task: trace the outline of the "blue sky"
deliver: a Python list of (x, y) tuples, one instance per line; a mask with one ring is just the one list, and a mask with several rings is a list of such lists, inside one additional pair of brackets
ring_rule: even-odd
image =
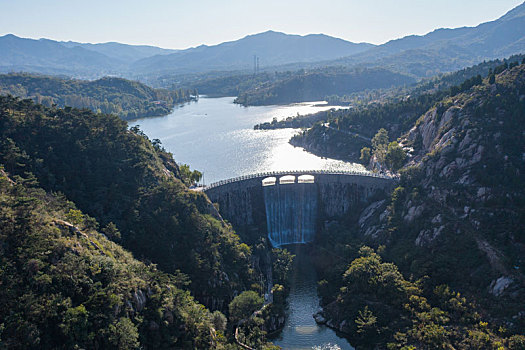
[(496, 19), (524, 0), (326, 0), (322, 1), (302, 0), (192, 0), (141, 0), (0, 0), (0, 35), (11, 33), (22, 37), (39, 38), (43, 37), (58, 40), (70, 40), (84, 42), (102, 42), (115, 41), (132, 44), (146, 44), (170, 48), (185, 48), (202, 44), (213, 44), (238, 39), (247, 35), (269, 30), (273, 30), (296, 34), (322, 33), (355, 42), (383, 43), (389, 40), (412, 34), (424, 34), (437, 28), (446, 27), (474, 26), (480, 23)]

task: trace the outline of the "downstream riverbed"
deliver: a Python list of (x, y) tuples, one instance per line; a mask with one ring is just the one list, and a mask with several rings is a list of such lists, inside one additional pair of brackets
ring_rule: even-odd
[(271, 121), (273, 117), (281, 118), (303, 114), (313, 113), (332, 108), (328, 106), (318, 106), (317, 102), (278, 106), (243, 107), (233, 103), (234, 97), (223, 98), (200, 98), (198, 102), (191, 103), (177, 108), (168, 116), (142, 119), (131, 121), (130, 125), (137, 125), (152, 139), (160, 139), (164, 147), (173, 154), (177, 162), (189, 164), (192, 169), (196, 169), (204, 173), (204, 180), (206, 184), (229, 178), (261, 172), (280, 170), (365, 170), (361, 165), (331, 159), (321, 158), (290, 145), (288, 141), (299, 130), (291, 129), (269, 130), (252, 130), (255, 124)]
[(312, 315), (320, 310), (317, 292), (317, 282), (316, 273), (305, 246), (296, 246), (294, 250), (296, 257), (294, 263), (294, 271), (290, 282), (291, 290), (287, 300), (288, 304), (288, 316), (283, 331), (272, 340), (275, 345), (279, 345), (284, 349), (294, 349), (299, 350), (305, 349), (328, 350), (349, 350), (353, 349), (346, 339), (338, 337), (335, 331), (323, 325), (318, 325), (313, 318)]
[[(329, 106), (319, 106), (317, 102), (279, 106), (243, 107), (233, 104), (233, 98), (202, 98), (197, 102), (178, 107), (169, 116), (143, 119), (132, 121), (129, 125), (138, 125), (150, 139), (160, 139), (163, 145), (174, 157), (179, 164), (184, 163), (204, 173), (204, 180), (206, 184), (224, 179), (261, 172), (280, 170), (365, 170), (361, 165), (318, 157), (290, 145), (287, 141), (298, 131), (293, 129), (269, 130), (252, 130), (255, 124), (270, 121), (275, 117), (279, 119), (300, 114), (307, 114), (329, 109)], [(353, 349), (345, 339), (339, 338), (333, 330), (316, 324), (312, 315), (319, 310), (319, 300), (317, 294), (317, 280), (315, 270), (308, 257), (298, 248), (296, 269), (291, 282), (291, 292), (288, 300), (289, 306), (287, 322), (283, 331), (273, 341), (285, 349)]]

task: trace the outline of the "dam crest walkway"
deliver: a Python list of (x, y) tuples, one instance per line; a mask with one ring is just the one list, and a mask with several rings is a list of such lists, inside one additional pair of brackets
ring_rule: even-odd
[(376, 173), (365, 171), (354, 171), (310, 170), (291, 170), (289, 171), (277, 171), (257, 173), (246, 175), (241, 176), (233, 178), (222, 180), (203, 187), (202, 190), (204, 191), (221, 186), (232, 183), (248, 180), (260, 178), (276, 176), (295, 175), (338, 175), (357, 176), (361, 176), (384, 179), (389, 180), (394, 180), (398, 177), (389, 175)]

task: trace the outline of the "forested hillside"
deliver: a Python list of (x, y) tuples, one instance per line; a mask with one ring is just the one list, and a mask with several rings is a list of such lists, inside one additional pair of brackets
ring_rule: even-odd
[[(8, 348), (120, 348), (236, 348), (234, 337), (235, 326), (263, 304), (259, 294), (263, 291), (260, 256), (267, 256), (264, 243), (256, 248), (243, 243), (203, 193), (188, 190), (190, 180), (157, 140), (151, 141), (136, 127), (128, 129), (126, 122), (113, 115), (95, 114), (87, 110), (50, 108), (9, 96), (0, 96), (0, 197), (1, 205), (0, 267), (0, 302), (5, 312), (0, 312), (0, 344), (9, 344)], [(264, 337), (265, 322), (273, 317), (273, 312), (282, 313), (282, 305), (267, 309), (264, 314), (243, 324), (239, 331), (245, 342), (264, 349), (268, 347)], [(252, 310), (245, 297), (253, 294), (257, 298)], [(258, 249), (259, 258), (253, 255), (252, 249)], [(137, 260), (119, 245), (130, 251)]]
[(388, 88), (394, 86), (401, 86), (414, 83), (416, 80), (409, 76), (382, 69), (370, 69), (342, 70), (338, 68), (330, 69), (329, 68), (309, 72), (301, 70), (277, 80), (274, 82), (258, 85), (240, 93), (235, 102), (246, 106), (255, 105), (285, 104), (287, 103), (322, 100), (328, 95), (349, 93), (371, 89)]
[[(318, 266), (322, 276), (319, 289), (323, 299), (324, 313), (317, 317), (333, 327), (350, 334), (355, 343), (370, 348), (409, 349), (496, 349), (500, 348), (521, 349), (525, 346), (523, 302), (525, 295), (525, 277), (523, 273), (525, 208), (524, 148), (523, 125), (525, 121), (525, 65), (513, 64), (456, 94), (445, 97), (421, 116), (399, 140), (400, 144), (412, 154), (401, 170), (400, 182), (391, 195), (377, 200), (355, 216), (325, 228), (318, 240), (319, 248)], [(323, 252), (330, 249), (334, 253), (328, 258)], [(377, 250), (366, 247), (359, 249), (365, 243)]]
[(62, 195), (54, 195), (39, 188), (36, 180), (30, 175), (10, 177), (0, 168), (0, 320), (0, 347), (4, 349), (48, 349), (101, 348), (124, 349), (147, 348), (220, 348), (226, 341), (218, 335), (225, 329), (215, 329), (212, 314), (194, 301), (187, 291), (183, 290), (187, 282), (185, 276), (160, 272), (154, 264), (145, 264), (134, 259), (132, 255), (106, 237), (117, 232), (113, 225), (100, 230), (96, 220), (84, 214)]
[(96, 219), (104, 229), (116, 227), (121, 233), (113, 238), (132, 251), (136, 257), (153, 262), (165, 271), (172, 272), (179, 270), (189, 275), (191, 280), (190, 288), (200, 301), (211, 307), (224, 309), (231, 298), (239, 291), (249, 287), (254, 277), (250, 264), (250, 248), (239, 242), (239, 238), (224, 223), (210, 215), (216, 212), (203, 194), (189, 191), (182, 181), (177, 164), (158, 144), (154, 145), (139, 131), (129, 131), (125, 122), (116, 117), (71, 109), (51, 109), (23, 100), (1, 97), (0, 141), (0, 159), (9, 173), (18, 174), (32, 172), (45, 190), (63, 193), (83, 211)]
[(510, 66), (515, 66), (525, 61), (523, 54), (503, 60), (490, 61), (472, 67), (421, 83), (413, 87), (398, 91), (393, 90), (387, 93), (382, 99), (371, 102), (357, 96), (354, 101), (355, 105), (348, 109), (344, 109), (321, 112), (316, 115), (295, 117), (269, 124), (260, 124), (258, 128), (279, 128), (294, 127), (309, 128), (291, 139), (291, 143), (319, 155), (342, 159), (355, 161), (359, 159), (361, 148), (370, 144), (361, 137), (355, 137), (356, 133), (370, 140), (379, 129), (383, 128), (387, 130), (392, 140), (394, 140), (409, 130), (420, 116), (445, 97), (454, 96), (471, 88), (482, 84), (482, 78), (493, 76), (500, 73)]
[(14, 74), (0, 75), (0, 94), (5, 95), (9, 94), (23, 98), (29, 98), (48, 107), (55, 105), (63, 107), (87, 108), (98, 113), (108, 113), (115, 114), (122, 118), (127, 120), (145, 117), (159, 116), (169, 114), (175, 105), (193, 100), (198, 97), (197, 91), (180, 89), (173, 91), (162, 89), (155, 89), (138, 82), (117, 78), (108, 77), (93, 81), (73, 80), (55, 77), (25, 74)]

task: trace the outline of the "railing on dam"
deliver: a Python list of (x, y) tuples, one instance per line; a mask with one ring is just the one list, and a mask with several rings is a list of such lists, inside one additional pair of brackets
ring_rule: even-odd
[(398, 177), (383, 174), (379, 174), (370, 172), (354, 171), (343, 171), (321, 170), (293, 170), (291, 171), (278, 171), (258, 173), (247, 175), (241, 176), (212, 183), (209, 185), (204, 187), (204, 191), (217, 187), (236, 182), (259, 178), (262, 177), (276, 176), (289, 175), (314, 174), (321, 175), (340, 175), (359, 176), (363, 176), (393, 180)]

